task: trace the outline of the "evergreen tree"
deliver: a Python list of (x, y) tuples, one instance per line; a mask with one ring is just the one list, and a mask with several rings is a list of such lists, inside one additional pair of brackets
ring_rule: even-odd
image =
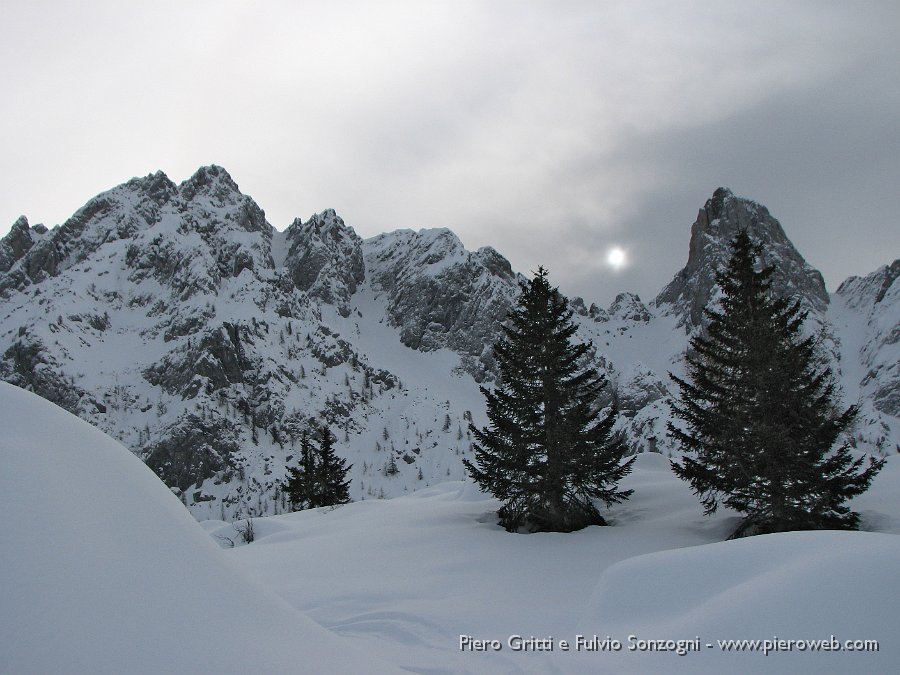
[(301, 437), (300, 462), (298, 466), (288, 470), (284, 490), (295, 509), (302, 509), (350, 503), (349, 489), (350, 481), (345, 477), (351, 467), (346, 465), (346, 460), (338, 458), (333, 449), (334, 438), (326, 424), (320, 428), (318, 447), (314, 447), (310, 440), (308, 431), (304, 431)]
[(334, 453), (333, 444), (335, 439), (327, 425), (323, 424), (320, 430), (319, 445), (315, 470), (316, 484), (315, 506), (332, 506), (351, 502), (349, 489), (350, 481), (346, 477), (352, 465), (346, 466), (346, 460), (340, 458)]
[(798, 303), (772, 296), (770, 279), (773, 266), (757, 271), (759, 251), (744, 230), (731, 243), (732, 256), (726, 268), (716, 276), (721, 293), (719, 310), (706, 310), (709, 323), (705, 333), (693, 337), (687, 359), (687, 380), (670, 375), (680, 389), (680, 401), (672, 402), (673, 414), (685, 423), (685, 429), (669, 424), (669, 432), (686, 453), (680, 463), (673, 463), (673, 469), (701, 499), (707, 514), (715, 512), (720, 502), (746, 516), (731, 538), (760, 533), (830, 528), (857, 529), (859, 516), (842, 503), (866, 490), (884, 461), (854, 459), (847, 444), (838, 442), (858, 414), (856, 405), (840, 411), (837, 388), (831, 369), (821, 363), (814, 338), (801, 336), (805, 314)]
[(399, 473), (399, 469), (397, 465), (392, 451), (388, 459), (385, 463), (383, 470), (383, 474), (386, 476), (391, 476), (395, 475)]
[(632, 491), (617, 491), (616, 484), (630, 471), (633, 460), (622, 463), (626, 449), (621, 439), (612, 432), (616, 411), (602, 417), (597, 401), (606, 378), (583, 365), (589, 346), (571, 341), (576, 331), (566, 299), (548, 283), (546, 270), (540, 267), (531, 282), (523, 285), (520, 297), (503, 330), (504, 336), (492, 347), (501, 379), (495, 389), (480, 388), (486, 399), (489, 426), (481, 429), (469, 424), (477, 442), (473, 443), (475, 462), (463, 461), (469, 473), (482, 488), (503, 502), (499, 521), (509, 532), (524, 528), (533, 531), (573, 531), (594, 524), (605, 524), (594, 503), (598, 499), (608, 505), (626, 500)]
[(308, 431), (304, 430), (301, 435), (300, 444), (300, 461), (299, 466), (288, 469), (287, 478), (284, 484), (284, 490), (295, 509), (299, 510), (313, 507), (315, 499), (315, 486), (316, 466), (313, 447), (310, 440)]

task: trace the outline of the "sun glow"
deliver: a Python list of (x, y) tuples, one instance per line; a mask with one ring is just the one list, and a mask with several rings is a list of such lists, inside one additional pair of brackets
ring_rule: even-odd
[(626, 255), (624, 250), (619, 247), (614, 247), (607, 253), (607, 263), (615, 270), (621, 269), (626, 263)]

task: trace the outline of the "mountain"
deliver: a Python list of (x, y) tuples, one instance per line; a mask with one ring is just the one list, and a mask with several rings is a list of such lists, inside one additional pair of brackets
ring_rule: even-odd
[(863, 423), (858, 426), (856, 434), (860, 443), (884, 452), (900, 452), (900, 443), (897, 436), (897, 420), (900, 415), (900, 317), (900, 258), (864, 277), (851, 277), (841, 284), (834, 295), (834, 311), (830, 317), (842, 341), (843, 357), (840, 362), (847, 388), (857, 396), (863, 408)]
[(781, 295), (800, 299), (807, 308), (818, 313), (825, 313), (829, 300), (822, 275), (805, 261), (787, 237), (780, 223), (770, 215), (766, 208), (751, 200), (737, 197), (727, 188), (719, 188), (700, 210), (691, 230), (689, 253), (687, 264), (657, 296), (655, 304), (678, 317), (679, 324), (691, 328), (703, 324), (703, 311), (713, 298), (715, 287), (715, 273), (729, 257), (729, 244), (741, 229), (745, 229), (753, 233), (754, 240), (763, 245), (759, 261), (762, 266), (775, 265), (772, 283), (773, 291)]
[(390, 324), (399, 328), (401, 342), (408, 347), (424, 351), (449, 348), (461, 356), (461, 367), (479, 382), (492, 377), (494, 365), (490, 346), (500, 333), (500, 325), (519, 294), (519, 283), (523, 279), (513, 273), (510, 263), (491, 247), (484, 247), (473, 253), (466, 251), (458, 237), (447, 229), (414, 231), (403, 230), (375, 237), (367, 242), (366, 262), (374, 288), (385, 293), (387, 314)]
[[(263, 211), (222, 168), (211, 165), (177, 186), (161, 172), (132, 180), (95, 197), (60, 226), (49, 229), (20, 218), (0, 244), (0, 379), (37, 393), (112, 435), (145, 461), (200, 519), (278, 513), (288, 506), (277, 482), (298, 459), (295, 448), (302, 432), (327, 420), (337, 437), (336, 451), (351, 462), (351, 496), (356, 500), (391, 497), (464, 476), (461, 460), (470, 450), (469, 423), (485, 424), (483, 397), (477, 389), (495, 378), (491, 347), (523, 280), (500, 253), (489, 247), (469, 252), (451, 230), (399, 230), (363, 240), (332, 209), (295, 221), (283, 233), (270, 226)], [(714, 301), (714, 271), (725, 262), (729, 239), (743, 226), (764, 246), (766, 264), (776, 265), (776, 289), (800, 300), (809, 313), (809, 330), (821, 336), (826, 358), (832, 359), (849, 401), (861, 400), (863, 413), (853, 439), (861, 451), (891, 453), (900, 438), (898, 340), (897, 262), (861, 279), (851, 278), (830, 298), (819, 273), (807, 264), (766, 209), (721, 187), (705, 205), (692, 228), (687, 264), (652, 303), (622, 292), (607, 309), (572, 298), (579, 339), (591, 344), (591, 363), (606, 374), (611, 385), (603, 403), (619, 405), (619, 427), (634, 451), (674, 452), (666, 435), (671, 389), (668, 372), (681, 373), (689, 335), (703, 326), (702, 309)]]

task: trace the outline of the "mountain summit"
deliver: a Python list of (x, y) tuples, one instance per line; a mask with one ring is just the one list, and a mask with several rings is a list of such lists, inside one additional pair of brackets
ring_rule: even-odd
[[(462, 461), (470, 452), (469, 422), (485, 423), (484, 401), (477, 387), (497, 377), (491, 347), (518, 293), (521, 278), (499, 252), (489, 247), (469, 252), (450, 229), (399, 230), (364, 240), (331, 209), (277, 231), (266, 220), (264, 212), (221, 167), (210, 166), (177, 185), (160, 172), (129, 181), (91, 199), (66, 222), (50, 230), (20, 218), (0, 244), (0, 378), (50, 400), (118, 439), (149, 465), (200, 519), (278, 513), (287, 507), (279, 480), (298, 462), (297, 443), (302, 433), (327, 423), (336, 435), (335, 451), (351, 463), (351, 497), (356, 500), (397, 496), (437, 482), (465, 477)], [(714, 302), (714, 272), (725, 260), (728, 243), (741, 227), (765, 247), (764, 263), (776, 265), (775, 288), (801, 300), (824, 332), (847, 398), (864, 402), (854, 442), (861, 451), (891, 452), (900, 437), (897, 262), (862, 278), (851, 278), (830, 299), (818, 272), (808, 266), (766, 208), (721, 188), (706, 202), (692, 228), (688, 262), (652, 304), (622, 292), (607, 310), (571, 299), (579, 340), (592, 346), (587, 357), (612, 383), (601, 404), (619, 404), (619, 428), (633, 452), (673, 450), (666, 434), (670, 371), (680, 373), (689, 334), (702, 326), (703, 308)]]
[(715, 286), (715, 273), (727, 262), (729, 244), (740, 230), (747, 230), (755, 243), (761, 244), (764, 250), (759, 260), (763, 266), (774, 265), (773, 290), (779, 294), (800, 299), (806, 307), (820, 313), (826, 310), (829, 300), (822, 275), (808, 264), (786, 236), (779, 221), (772, 217), (766, 208), (751, 200), (735, 196), (729, 189), (719, 187), (700, 210), (692, 226), (687, 264), (657, 296), (655, 305), (679, 317), (679, 323), (691, 329), (703, 323), (703, 310), (710, 302)]

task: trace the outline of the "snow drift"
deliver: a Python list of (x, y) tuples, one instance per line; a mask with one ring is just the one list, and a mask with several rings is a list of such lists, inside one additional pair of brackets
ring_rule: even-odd
[[(256, 542), (227, 552), (247, 573), (324, 626), (356, 642), (384, 660), (415, 672), (458, 673), (539, 672), (863, 673), (900, 671), (900, 651), (893, 630), (900, 620), (900, 540), (897, 521), (889, 517), (900, 501), (900, 463), (893, 456), (868, 493), (851, 504), (862, 513), (865, 528), (875, 525), (883, 532), (796, 532), (723, 542), (740, 518), (726, 509), (708, 518), (687, 485), (675, 477), (665, 456), (642, 453), (621, 487), (635, 489), (633, 497), (604, 514), (613, 525), (570, 533), (508, 534), (497, 525), (497, 503), (466, 482), (449, 482), (386, 501), (377, 500), (258, 519)], [(879, 651), (779, 651), (723, 650), (717, 640), (829, 640), (833, 634), (837, 640), (878, 640)], [(629, 650), (629, 634), (647, 642), (700, 638), (701, 649), (680, 656), (674, 651)], [(575, 649), (576, 636), (618, 639), (619, 651)], [(508, 641), (512, 635), (552, 641), (553, 650), (514, 651)], [(459, 635), (500, 642), (501, 650), (460, 650)], [(207, 523), (211, 535), (234, 535), (231, 523)], [(561, 640), (569, 641), (570, 651), (562, 651)]]
[[(852, 502), (868, 531), (783, 533), (724, 543), (738, 516), (726, 511), (704, 518), (700, 504), (660, 454), (641, 454), (621, 487), (635, 489), (633, 498), (609, 511), (610, 527), (592, 527), (570, 534), (512, 535), (496, 525), (497, 503), (467, 482), (447, 482), (406, 496), (255, 519), (257, 541), (227, 551), (217, 546), (235, 538), (232, 523), (211, 521), (198, 525), (179, 501), (138, 458), (101, 432), (32, 394), (0, 382), (0, 505), (7, 520), (0, 555), (0, 672), (152, 673), (373, 673), (395, 668), (428, 673), (583, 672), (900, 673), (900, 650), (894, 634), (900, 618), (900, 461), (893, 455), (869, 492)], [(760, 650), (764, 646), (723, 649), (718, 640), (832, 640), (876, 640), (879, 651)], [(476, 652), (460, 648), (460, 635), (498, 643), (502, 648)], [(670, 641), (697, 639), (700, 648), (680, 656), (668, 647)], [(620, 642), (619, 650), (601, 649), (607, 638)], [(515, 651), (514, 644), (553, 648)]]
[(93, 427), (31, 393), (0, 382), (0, 466), (0, 505), (6, 524), (0, 555), (0, 672), (130, 673), (363, 672), (387, 670), (246, 578), (225, 557), (179, 501), (148, 468), (129, 451)]

